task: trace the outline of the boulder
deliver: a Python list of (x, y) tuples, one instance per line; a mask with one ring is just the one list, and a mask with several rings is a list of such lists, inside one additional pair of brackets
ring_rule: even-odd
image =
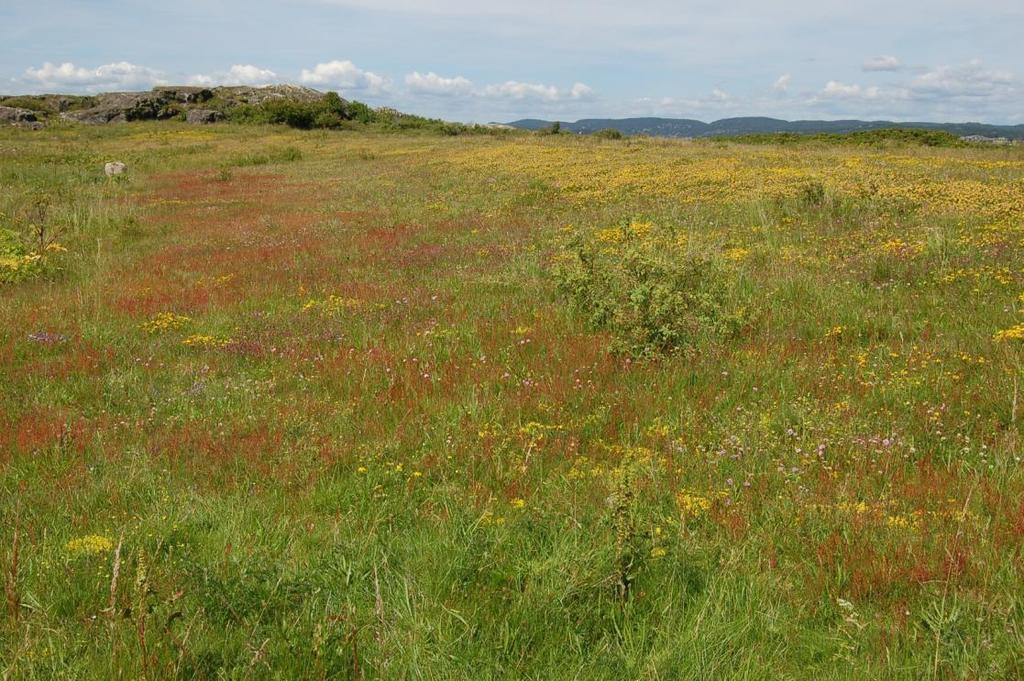
[(104, 171), (107, 177), (112, 177), (123, 174), (127, 171), (127, 165), (120, 161), (114, 161), (110, 162), (107, 162), (104, 167)]
[(189, 109), (186, 114), (186, 122), (193, 124), (209, 124), (218, 122), (224, 119), (224, 114), (217, 110), (205, 109)]
[(33, 122), (37, 121), (36, 113), (28, 109), (5, 106), (0, 106), (0, 122), (5, 123), (16, 123)]

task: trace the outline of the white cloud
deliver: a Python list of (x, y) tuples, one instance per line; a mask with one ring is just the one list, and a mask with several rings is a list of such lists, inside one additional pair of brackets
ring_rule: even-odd
[(209, 74), (200, 74), (192, 76), (187, 80), (190, 84), (206, 86), (221, 85), (264, 85), (273, 83), (280, 80), (274, 71), (251, 65), (235, 64), (228, 71)]
[(530, 99), (537, 99), (549, 101), (555, 101), (559, 99), (559, 92), (557, 87), (548, 85), (519, 82), (511, 80), (501, 84), (490, 85), (484, 88), (482, 92), (483, 96), (499, 98), (508, 98), (517, 100)]
[(251, 85), (271, 83), (277, 79), (277, 75), (274, 71), (257, 67), (253, 65), (242, 65), (236, 64), (229, 69), (228, 78), (231, 82), (235, 82), (246, 85)]
[(793, 103), (823, 108), (831, 113), (846, 116), (876, 115), (889, 118), (946, 121), (973, 119), (1008, 120), (1005, 112), (1012, 112), (1024, 94), (1024, 84), (1010, 71), (987, 68), (979, 59), (959, 65), (944, 65), (918, 70), (916, 76), (905, 78), (898, 82), (881, 85), (849, 84), (834, 80), (827, 83), (822, 90), (802, 102)]
[(989, 97), (1006, 98), (1013, 97), (1017, 91), (1018, 83), (1012, 72), (987, 69), (979, 59), (960, 66), (938, 66), (916, 77), (908, 86), (913, 96), (924, 98), (982, 98)]
[(580, 82), (575, 82), (570, 91), (570, 97), (573, 99), (586, 99), (592, 97), (594, 93), (592, 87)]
[(862, 70), (868, 72), (893, 72), (902, 69), (902, 64), (897, 57), (888, 55), (882, 55), (870, 58), (864, 61), (862, 65)]
[(876, 99), (881, 95), (881, 90), (876, 86), (863, 87), (858, 84), (846, 84), (836, 81), (829, 81), (819, 95), (824, 98), (835, 99)]
[(500, 84), (488, 85), (479, 92), (482, 97), (513, 99), (518, 101), (531, 100), (550, 102), (555, 102), (567, 100), (584, 100), (593, 96), (593, 90), (586, 84), (577, 82), (568, 90), (563, 90), (555, 86), (537, 83), (529, 83), (510, 80)]
[(787, 73), (778, 77), (772, 86), (772, 90), (779, 92), (787, 92), (791, 81), (791, 75)]
[(386, 78), (375, 73), (358, 68), (354, 63), (348, 60), (334, 60), (329, 62), (317, 64), (313, 69), (302, 69), (300, 79), (302, 83), (313, 86), (332, 87), (345, 91), (362, 91), (372, 95), (382, 94), (390, 90), (390, 81)]
[(461, 76), (451, 78), (439, 76), (433, 72), (422, 74), (417, 71), (405, 76), (405, 84), (411, 92), (421, 94), (451, 96), (470, 95), (473, 91), (473, 82)]
[(34, 90), (49, 90), (98, 92), (103, 91), (148, 88), (165, 82), (162, 73), (150, 68), (123, 61), (102, 65), (93, 69), (77, 66), (69, 61), (58, 65), (48, 62), (38, 68), (28, 67), (22, 81)]

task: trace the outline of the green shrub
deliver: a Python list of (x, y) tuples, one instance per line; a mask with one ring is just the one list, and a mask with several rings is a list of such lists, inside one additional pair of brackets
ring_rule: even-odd
[(374, 121), (375, 113), (373, 109), (364, 103), (356, 101), (350, 101), (346, 108), (346, 116), (349, 120), (353, 120), (362, 123), (370, 123)]
[(620, 130), (613, 128), (606, 128), (593, 133), (594, 137), (612, 140), (621, 140), (624, 136)]
[(554, 270), (559, 290), (595, 329), (609, 330), (613, 336), (612, 350), (639, 357), (663, 353), (690, 352), (737, 329), (741, 313), (730, 312), (729, 305), (735, 294), (726, 266), (718, 255), (710, 251), (688, 246), (671, 230), (636, 221), (615, 228), (574, 234), (564, 246)]
[(917, 146), (955, 148), (968, 145), (956, 135), (947, 131), (915, 128), (882, 128), (874, 130), (866, 130), (843, 133), (754, 133), (743, 135), (714, 137), (715, 141), (726, 141), (749, 144), (792, 145), (815, 144), (846, 146), (872, 146), (876, 147), (897, 146)]
[(233, 159), (228, 162), (228, 166), (243, 167), (265, 165), (270, 162), (270, 158), (263, 154), (246, 154)]
[(331, 111), (324, 111), (316, 115), (313, 122), (313, 127), (324, 129), (337, 129), (343, 127), (345, 120), (343, 116), (338, 113)]
[(270, 123), (281, 123), (295, 128), (306, 129), (312, 128), (315, 120), (320, 111), (318, 105), (314, 104), (285, 99), (278, 99), (265, 102), (262, 106), (268, 117)]
[(0, 228), (0, 284), (13, 283), (36, 277), (42, 273), (45, 265), (43, 257), (25, 247), (24, 241), (18, 233), (8, 229)]
[(539, 133), (545, 135), (557, 135), (561, 134), (561, 126), (560, 122), (556, 121), (548, 127), (540, 130)]

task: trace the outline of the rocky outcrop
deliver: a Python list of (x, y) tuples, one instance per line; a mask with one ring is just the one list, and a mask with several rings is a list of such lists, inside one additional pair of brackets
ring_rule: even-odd
[(83, 110), (62, 112), (61, 117), (69, 120), (93, 124), (142, 120), (166, 119), (180, 115), (181, 109), (168, 93), (152, 91), (144, 93), (111, 93), (99, 95), (95, 106)]
[(222, 112), (210, 109), (189, 109), (186, 114), (186, 122), (193, 124), (212, 124), (224, 120), (225, 116)]
[(0, 106), (0, 123), (7, 123), (12, 124), (37, 122), (37, 117), (36, 113), (28, 109), (6, 106)]
[(211, 99), (215, 96), (213, 90), (209, 88), (196, 86), (159, 86), (154, 88), (152, 92), (170, 100), (183, 104), (197, 104), (205, 102)]
[(195, 106), (215, 99), (219, 110), (244, 104), (259, 105), (271, 100), (284, 99), (302, 102), (316, 102), (324, 97), (324, 93), (308, 88), (291, 85), (273, 85), (264, 87), (232, 86), (209, 88), (186, 86), (159, 86), (148, 92), (132, 92), (100, 94), (95, 97), (88, 108), (62, 111), (59, 115), (64, 119), (83, 123), (96, 124), (142, 120), (158, 120), (179, 117), (184, 113), (187, 121), (194, 123), (210, 123), (223, 118), (223, 113), (215, 108)]
[(107, 177), (111, 177), (125, 173), (127, 170), (127, 165), (120, 161), (114, 161), (110, 162), (107, 162), (104, 167), (104, 171)]
[(325, 96), (323, 92), (306, 87), (284, 84), (260, 87), (244, 86), (227, 86), (214, 88), (213, 92), (215, 97), (229, 104), (251, 104), (258, 105), (274, 99), (287, 99), (306, 103), (320, 101)]

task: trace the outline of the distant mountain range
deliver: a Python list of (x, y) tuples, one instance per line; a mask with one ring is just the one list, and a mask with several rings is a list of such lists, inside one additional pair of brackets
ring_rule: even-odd
[[(840, 120), (834, 121), (812, 120), (789, 121), (765, 117), (743, 117), (723, 119), (708, 123), (697, 120), (647, 117), (616, 119), (582, 119), (575, 122), (560, 122), (562, 131), (589, 134), (605, 129), (616, 129), (627, 135), (646, 135), (664, 137), (704, 137), (775, 133), (845, 133), (890, 128), (910, 128), (945, 131), (960, 136), (976, 135), (1024, 140), (1024, 125), (993, 125), (978, 123), (946, 123)], [(522, 119), (507, 124), (513, 127), (531, 130), (549, 128), (554, 121), (534, 119)]]

